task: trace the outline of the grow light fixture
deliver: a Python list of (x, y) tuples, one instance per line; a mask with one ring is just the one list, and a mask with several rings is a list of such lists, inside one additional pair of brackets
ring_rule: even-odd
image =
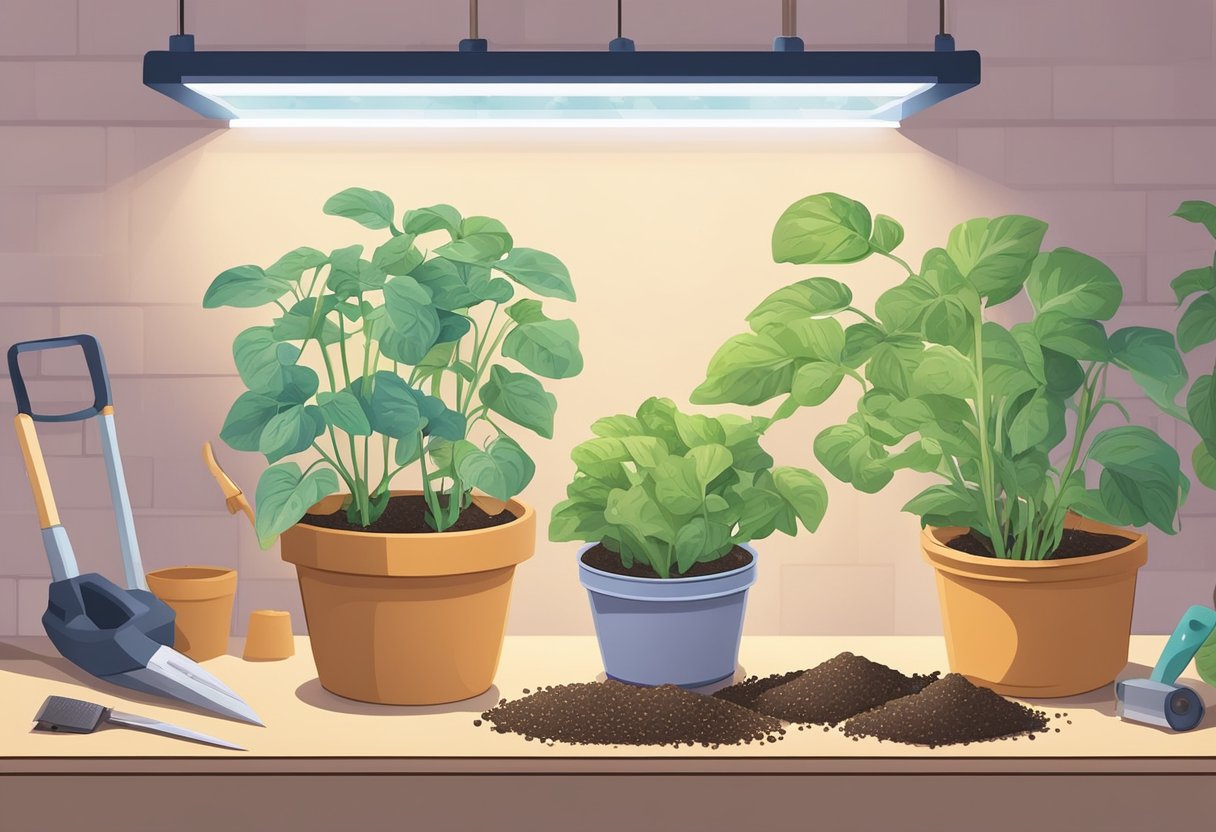
[(144, 83), (205, 116), (229, 121), (233, 127), (310, 126), (356, 127), (501, 126), (564, 127), (895, 127), (910, 114), (979, 84), (979, 54), (972, 51), (954, 51), (950, 35), (939, 35), (936, 50), (916, 52), (807, 52), (794, 34), (793, 0), (785, 0), (785, 34), (775, 40), (773, 52), (639, 52), (620, 33), (605, 52), (491, 52), (477, 35), (476, 0), (471, 0), (470, 35), (455, 52), (309, 52), (193, 51), (193, 36), (184, 34), (184, 7), (180, 34), (170, 39), (170, 50), (148, 52), (144, 64)]

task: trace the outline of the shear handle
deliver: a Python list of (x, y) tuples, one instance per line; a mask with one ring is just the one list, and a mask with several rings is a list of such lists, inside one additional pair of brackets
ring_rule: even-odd
[[(36, 421), (49, 422), (65, 422), (85, 420), (101, 413), (103, 409), (112, 405), (112, 399), (108, 375), (100, 346), (94, 335), (78, 334), (69, 336), (19, 342), (9, 348), (7, 356), (8, 369), (14, 390), (18, 412), (28, 415)], [(94, 393), (94, 402), (92, 406), (66, 414), (49, 414), (35, 413), (32, 408), (26, 384), (20, 370), (19, 359), (20, 354), (38, 352), (69, 347), (80, 347), (84, 354)]]

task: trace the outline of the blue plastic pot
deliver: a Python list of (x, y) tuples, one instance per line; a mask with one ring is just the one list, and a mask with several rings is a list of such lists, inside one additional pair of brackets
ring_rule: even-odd
[(743, 624), (748, 588), (755, 582), (756, 551), (744, 545), (753, 560), (739, 569), (714, 575), (666, 579), (642, 578), (613, 574), (587, 566), (582, 560), (582, 554), (597, 544), (588, 544), (578, 551), (579, 580), (588, 591), (598, 641), (607, 677), (628, 683), (652, 686), (670, 683), (686, 687), (699, 687), (730, 677), (735, 670)]

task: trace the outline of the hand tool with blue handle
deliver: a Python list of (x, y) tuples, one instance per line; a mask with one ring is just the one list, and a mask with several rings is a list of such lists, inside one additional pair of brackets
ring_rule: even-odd
[(1203, 720), (1205, 708), (1202, 700), (1194, 690), (1176, 683), (1179, 677), (1211, 634), (1216, 630), (1216, 610), (1197, 605), (1191, 607), (1185, 612), (1170, 638), (1149, 678), (1119, 681), (1116, 686), (1117, 712), (1120, 717), (1178, 731), (1185, 731), (1197, 727)]
[[(260, 725), (262, 721), (245, 702), (216, 677), (174, 649), (174, 612), (149, 592), (143, 572), (130, 502), (117, 443), (109, 381), (100, 345), (92, 335), (79, 335), (18, 343), (8, 350), (8, 365), (18, 409), (14, 422), (34, 496), (52, 576), (48, 607), (41, 622), (54, 645), (65, 658), (100, 679), (151, 694), (170, 697), (224, 716)], [(82, 421), (98, 416), (102, 447), (119, 536), (127, 590), (94, 572), (81, 575), (65, 528), (61, 525), (34, 423)], [(71, 347), (82, 348), (93, 387), (93, 405), (67, 414), (34, 413), (19, 363), (21, 354)]]

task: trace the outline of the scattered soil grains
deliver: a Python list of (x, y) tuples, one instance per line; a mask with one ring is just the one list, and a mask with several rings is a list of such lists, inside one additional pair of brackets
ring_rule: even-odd
[(843, 726), (844, 733), (855, 738), (866, 736), (908, 744), (938, 746), (1027, 735), (1033, 740), (1035, 733), (1047, 731), (1048, 713), (1006, 699), (988, 689), (974, 685), (963, 676), (951, 673), (931, 683), (918, 693), (897, 699), (849, 719)]
[(756, 676), (751, 676), (740, 682), (718, 690), (712, 694), (716, 698), (722, 699), (746, 707), (755, 709), (755, 701), (759, 696), (772, 689), (790, 681), (806, 672), (805, 670), (797, 670), (782, 674), (774, 674), (763, 678)]
[(647, 689), (610, 680), (602, 682), (555, 685), (493, 708), (480, 715), (499, 733), (517, 733), (530, 740), (602, 745), (693, 745), (712, 746), (760, 742), (776, 742), (785, 732), (780, 721), (725, 700), (687, 691), (671, 684)]
[[(895, 699), (917, 693), (936, 679), (938, 674), (906, 676), (898, 671), (847, 651), (815, 667), (797, 674), (787, 681), (775, 684), (757, 695), (749, 706), (762, 713), (795, 723), (812, 723), (833, 725)], [(758, 680), (756, 688), (768, 681)], [(729, 698), (736, 694), (729, 694), (720, 698)]]

